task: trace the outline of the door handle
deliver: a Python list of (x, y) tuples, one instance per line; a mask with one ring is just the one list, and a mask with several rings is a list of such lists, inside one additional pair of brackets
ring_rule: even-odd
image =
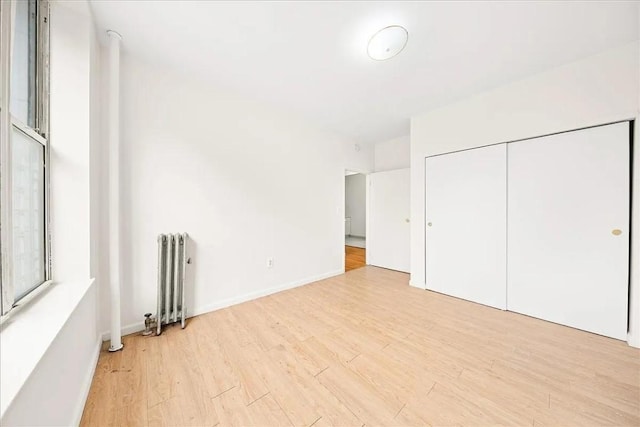
[(615, 236), (618, 236), (622, 234), (622, 230), (618, 229), (613, 229), (611, 233)]

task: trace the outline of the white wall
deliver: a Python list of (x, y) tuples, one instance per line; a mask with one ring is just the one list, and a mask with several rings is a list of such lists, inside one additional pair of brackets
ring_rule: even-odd
[(103, 50), (99, 43), (98, 38), (95, 34), (90, 39), (90, 118), (89, 167), (90, 171), (89, 180), (90, 204), (89, 225), (90, 233), (90, 276), (96, 280), (96, 292), (95, 321), (97, 330), (101, 332), (100, 302), (103, 297), (101, 293), (102, 288), (108, 288), (108, 281), (105, 273), (108, 269), (107, 245), (108, 225), (108, 217), (104, 212), (108, 204), (108, 189), (104, 174), (108, 165), (105, 161), (108, 157), (108, 151), (102, 139), (104, 130), (102, 124), (102, 100), (105, 96), (102, 92), (103, 78), (101, 67)]
[(54, 284), (26, 307), (12, 316), (9, 323), (3, 325), (0, 338), (2, 342), (2, 425), (73, 425), (79, 422), (94, 370), (100, 343), (97, 325), (97, 289), (91, 278), (91, 265), (98, 252), (96, 247), (91, 245), (96, 213), (101, 207), (91, 201), (91, 167), (99, 167), (90, 163), (90, 152), (97, 142), (91, 128), (98, 100), (92, 92), (91, 72), (95, 65), (97, 43), (88, 5), (85, 1), (57, 1), (51, 3), (50, 59), (51, 75), (51, 127), (50, 131), (51, 157), (51, 222)]
[(410, 136), (407, 135), (386, 141), (379, 142), (374, 145), (374, 168), (375, 172), (379, 172), (383, 171), (410, 168)]
[[(638, 43), (634, 43), (565, 65), (514, 83), (509, 84), (448, 106), (413, 117), (411, 123), (411, 213), (412, 235), (411, 284), (424, 289), (425, 263), (425, 246), (424, 213), (425, 193), (424, 160), (426, 156), (457, 150), (541, 135), (638, 117), (639, 53)], [(638, 311), (638, 284), (640, 277), (635, 271), (632, 290), (634, 294), (631, 302)], [(638, 183), (640, 166), (636, 155), (635, 182)], [(636, 208), (634, 230), (640, 230)], [(633, 328), (637, 331), (640, 327), (639, 319), (635, 317)], [(634, 238), (637, 249), (640, 233), (635, 233)], [(639, 185), (634, 185), (636, 196)], [(640, 259), (636, 250), (635, 260)]]
[[(82, 10), (83, 1), (71, 6), (66, 2), (57, 2), (51, 9), (51, 67), (50, 86), (51, 90), (50, 111), (51, 124), (50, 135), (51, 146), (50, 151), (52, 166), (50, 173), (51, 202), (52, 206), (51, 214), (53, 277), (59, 281), (83, 279), (90, 279), (90, 168), (90, 141), (91, 39), (95, 37), (91, 19), (88, 10)], [(65, 206), (63, 211), (55, 206)], [(74, 227), (70, 233), (70, 222)]]
[[(144, 312), (156, 312), (157, 234), (171, 232), (188, 232), (192, 240), (192, 260), (187, 287), (188, 311), (191, 315), (343, 272), (344, 169), (370, 167), (372, 162), (353, 149), (353, 142), (322, 132), (291, 116), (217, 90), (178, 72), (154, 66), (124, 54), (121, 72), (121, 145), (122, 269), (122, 321), (125, 331), (141, 329)], [(269, 257), (274, 259), (274, 268), (266, 268)], [(101, 311), (108, 313), (108, 303), (105, 299)]]
[(343, 151), (345, 166), (346, 170), (357, 172), (365, 174), (372, 172), (374, 169), (374, 149), (372, 145), (368, 144), (359, 144), (348, 142), (343, 145)]
[(345, 217), (351, 218), (351, 235), (355, 236), (366, 237), (366, 176), (362, 174), (354, 174), (345, 177)]

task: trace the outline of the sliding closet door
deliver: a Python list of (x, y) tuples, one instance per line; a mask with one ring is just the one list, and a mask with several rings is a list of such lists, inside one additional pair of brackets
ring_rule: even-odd
[(629, 123), (625, 122), (508, 144), (508, 287), (507, 308), (510, 310), (619, 339), (626, 339), (628, 287), (629, 214)]
[(426, 161), (426, 285), (428, 289), (491, 306), (504, 309), (506, 300), (506, 143), (471, 150), (430, 157)]

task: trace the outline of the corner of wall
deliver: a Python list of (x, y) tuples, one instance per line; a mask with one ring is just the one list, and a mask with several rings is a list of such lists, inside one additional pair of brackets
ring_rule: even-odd
[(410, 168), (410, 134), (405, 135), (388, 140), (379, 142), (374, 145), (374, 171), (378, 172), (390, 170)]
[(373, 147), (369, 145), (356, 143), (350, 141), (344, 143), (343, 147), (345, 160), (344, 169), (365, 174), (372, 172), (374, 169), (374, 152)]

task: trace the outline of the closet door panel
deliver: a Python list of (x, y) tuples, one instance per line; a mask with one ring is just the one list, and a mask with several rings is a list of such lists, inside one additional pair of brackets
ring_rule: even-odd
[(626, 339), (628, 288), (629, 208), (629, 123), (625, 122), (508, 144), (508, 266), (507, 309), (539, 318), (620, 339)]
[(490, 146), (426, 158), (426, 285), (428, 289), (498, 308), (504, 309), (506, 304), (506, 144)]

